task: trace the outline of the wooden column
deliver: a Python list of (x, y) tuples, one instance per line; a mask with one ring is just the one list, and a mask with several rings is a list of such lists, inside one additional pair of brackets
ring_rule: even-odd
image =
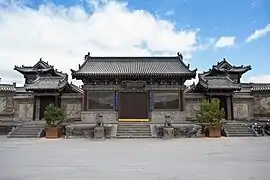
[(36, 111), (36, 95), (34, 95), (33, 100), (33, 113), (32, 120), (35, 121)]
[(58, 100), (58, 95), (55, 95), (55, 107), (59, 107)]
[(227, 112), (228, 120), (232, 120), (231, 104), (231, 100), (230, 96), (226, 96), (226, 107), (227, 105), (226, 109), (227, 107)]
[(181, 111), (185, 111), (185, 106), (184, 108), (185, 104), (184, 94), (184, 90), (182, 88), (180, 91), (180, 109)]
[(233, 101), (233, 95), (230, 96), (231, 108), (231, 119), (234, 120), (234, 114)]
[(83, 96), (84, 94), (83, 99), (83, 110), (86, 111), (87, 111), (87, 92), (88, 91), (84, 90), (84, 92)]

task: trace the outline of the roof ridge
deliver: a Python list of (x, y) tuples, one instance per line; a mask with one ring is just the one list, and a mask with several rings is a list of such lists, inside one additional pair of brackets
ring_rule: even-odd
[(64, 77), (62, 76), (38, 76), (42, 79), (62, 79)]
[(0, 85), (9, 86), (14, 86), (14, 84), (1, 83), (0, 84)]
[(105, 57), (100, 56), (98, 57), (91, 57), (93, 56), (89, 57), (86, 61), (113, 61), (120, 62), (118, 61), (124, 62), (137, 61), (141, 61), (150, 60), (154, 62), (159, 61), (157, 62), (162, 61), (179, 61), (179, 60), (178, 56), (158, 57), (139, 56), (135, 57), (110, 57), (112, 56), (107, 57), (103, 56)]
[(229, 76), (203, 76), (204, 78), (209, 79), (215, 79), (216, 78), (225, 79)]

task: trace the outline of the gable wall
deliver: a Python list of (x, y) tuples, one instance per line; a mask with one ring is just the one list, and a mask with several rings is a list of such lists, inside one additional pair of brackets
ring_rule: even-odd
[(0, 91), (0, 120), (12, 120), (14, 115), (13, 97), (14, 93), (12, 92), (4, 92)]
[(258, 92), (253, 92), (252, 94), (254, 98), (252, 104), (254, 116), (255, 118), (259, 118), (266, 117), (270, 118), (270, 91), (256, 91)]

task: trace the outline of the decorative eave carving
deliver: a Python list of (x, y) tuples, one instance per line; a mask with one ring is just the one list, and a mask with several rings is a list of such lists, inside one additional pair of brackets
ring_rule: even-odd
[(81, 99), (84, 97), (81, 95), (65, 95), (60, 97), (62, 98), (60, 99)]
[(16, 95), (12, 98), (15, 99), (23, 99), (21, 100), (26, 99), (33, 99), (33, 95)]
[(123, 81), (121, 84), (121, 89), (126, 90), (141, 90), (145, 89), (146, 85), (146, 82), (144, 81)]
[(204, 99), (205, 97), (205, 95), (200, 93), (185, 93), (185, 99)]

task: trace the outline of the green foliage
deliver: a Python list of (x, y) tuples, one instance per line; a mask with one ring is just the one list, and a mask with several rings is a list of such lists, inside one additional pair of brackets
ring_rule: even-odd
[(219, 99), (211, 99), (210, 103), (208, 100), (204, 100), (200, 102), (199, 108), (200, 109), (196, 110), (196, 117), (199, 121), (199, 122), (203, 123), (214, 124), (220, 123), (225, 116), (224, 111), (223, 113), (220, 109), (220, 103)]
[(50, 126), (56, 126), (61, 125), (64, 121), (66, 116), (64, 111), (60, 108), (55, 106), (52, 104), (51, 104), (47, 106), (45, 111), (44, 113), (44, 117), (47, 125)]

